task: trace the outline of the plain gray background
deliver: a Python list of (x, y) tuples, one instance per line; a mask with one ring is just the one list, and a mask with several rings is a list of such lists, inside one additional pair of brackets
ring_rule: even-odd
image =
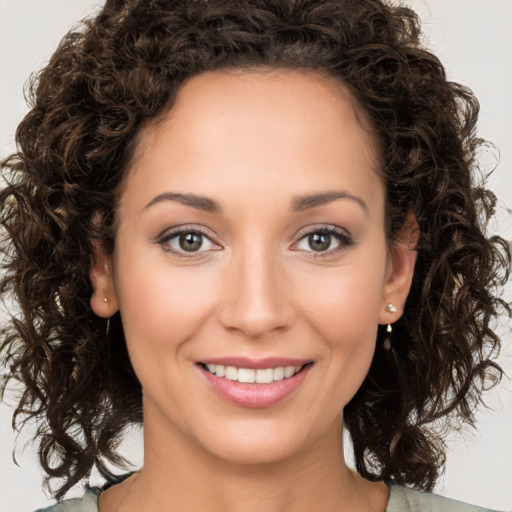
[[(411, 0), (404, 2), (414, 7), (421, 16), (429, 47), (442, 59), (450, 78), (470, 86), (481, 102), (480, 135), (496, 144), (500, 150), (500, 162), (489, 184), (499, 197), (498, 222), (500, 232), (506, 232), (508, 239), (512, 239), (512, 214), (506, 210), (512, 206), (512, 142), (511, 138), (512, 116), (512, 32), (508, 29), (512, 21), (512, 0)], [(66, 31), (80, 19), (96, 9), (100, 3), (89, 0), (0, 0), (0, 157), (4, 157), (14, 150), (13, 135), (17, 124), (26, 111), (22, 92), (24, 83), (30, 73), (42, 67)], [(450, 438), (446, 473), (436, 489), (438, 493), (472, 503), (503, 510), (512, 510), (512, 383), (505, 377), (499, 389), (490, 392), (488, 402), (492, 409), (479, 413), (478, 431), (455, 432)], [(27, 512), (51, 502), (41, 490), (41, 476), (31, 446), (23, 448), (29, 436), (27, 431), (18, 441), (18, 467), (12, 462), (11, 453), (15, 438), (10, 429), (11, 411), (5, 404), (0, 409), (0, 512)], [(138, 463), (141, 459), (140, 432), (135, 432), (126, 440), (125, 449)], [(507, 334), (500, 362), (512, 378), (512, 338)], [(510, 325), (502, 325), (503, 332), (510, 329)], [(77, 489), (74, 495), (81, 495), (81, 490)]]

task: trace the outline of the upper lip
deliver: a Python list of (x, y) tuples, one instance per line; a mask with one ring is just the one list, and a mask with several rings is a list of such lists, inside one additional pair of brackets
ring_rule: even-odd
[(256, 369), (263, 369), (292, 366), (302, 366), (313, 361), (309, 360), (292, 358), (274, 357), (269, 357), (261, 359), (252, 359), (244, 357), (220, 357), (216, 358), (209, 358), (199, 361), (197, 361), (206, 365), (211, 364), (226, 366), (231, 366), (239, 368)]

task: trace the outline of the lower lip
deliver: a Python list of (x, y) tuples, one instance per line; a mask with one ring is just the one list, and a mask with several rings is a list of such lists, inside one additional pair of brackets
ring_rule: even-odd
[(215, 392), (223, 398), (236, 405), (251, 408), (263, 408), (275, 405), (284, 400), (294, 393), (303, 382), (312, 366), (312, 364), (308, 364), (293, 376), (282, 380), (267, 384), (245, 383), (241, 383), (237, 381), (232, 381), (222, 377), (218, 377), (208, 371), (200, 365), (198, 366), (209, 384)]

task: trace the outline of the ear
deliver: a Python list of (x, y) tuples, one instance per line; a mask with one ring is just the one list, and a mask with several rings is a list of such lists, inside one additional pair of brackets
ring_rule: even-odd
[(118, 302), (114, 283), (111, 258), (107, 255), (103, 246), (99, 241), (92, 241), (93, 251), (93, 261), (89, 271), (89, 276), (93, 289), (93, 293), (90, 300), (91, 308), (97, 316), (104, 318), (109, 318), (118, 311)]
[[(417, 255), (416, 248), (419, 236), (419, 228), (414, 214), (410, 211), (399, 234), (391, 249), (388, 259), (386, 277), (383, 289), (382, 301), (378, 320), (380, 324), (391, 324), (400, 318), (404, 310), (405, 304), (412, 282)], [(395, 310), (387, 305), (394, 305)]]

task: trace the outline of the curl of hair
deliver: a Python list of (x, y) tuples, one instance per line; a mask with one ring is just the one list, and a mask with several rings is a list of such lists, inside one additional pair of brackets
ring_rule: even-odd
[(387, 184), (387, 233), (391, 244), (398, 235), (410, 211), (414, 212), (420, 229), (416, 272), (404, 314), (396, 324), (392, 351), (382, 350), (384, 332), (379, 330), (376, 354), (365, 382), (344, 411), (344, 420), (353, 440), (357, 470), (366, 478), (387, 480), (431, 490), (444, 462), (443, 441), (439, 421), (451, 415), (472, 424), (474, 410), (489, 379), (500, 379), (502, 370), (491, 359), (501, 344), (492, 322), (509, 306), (496, 295), (510, 273), (510, 250), (503, 238), (486, 236), (486, 225), (493, 212), (496, 198), (483, 185), (475, 158), (481, 142), (474, 134), (479, 105), (469, 89), (447, 81), (443, 67), (435, 57), (420, 46), (419, 20), (411, 10), (372, 0), (109, 0), (99, 14), (65, 36), (45, 69), (32, 80), (31, 109), (17, 130), (18, 152), (2, 163), (6, 186), (0, 194), (3, 262), (2, 292), (17, 308), (3, 330), (2, 356), (10, 368), (9, 378), (19, 379), (25, 386), (12, 422), (19, 426), (29, 419), (37, 419), (40, 463), (48, 476), (64, 479), (55, 496), (61, 498), (72, 486), (89, 475), (94, 465), (105, 475), (110, 475), (108, 464), (124, 464), (116, 450), (124, 427), (141, 421), (141, 388), (129, 362), (119, 315), (113, 317), (108, 336), (104, 321), (93, 314), (89, 303), (92, 292), (88, 271), (92, 262), (92, 241), (100, 241), (111, 252), (115, 242), (115, 203), (141, 126), (171, 109), (177, 91), (189, 77), (208, 71), (260, 67), (316, 70), (339, 80), (371, 123), (380, 147), (383, 174)]

